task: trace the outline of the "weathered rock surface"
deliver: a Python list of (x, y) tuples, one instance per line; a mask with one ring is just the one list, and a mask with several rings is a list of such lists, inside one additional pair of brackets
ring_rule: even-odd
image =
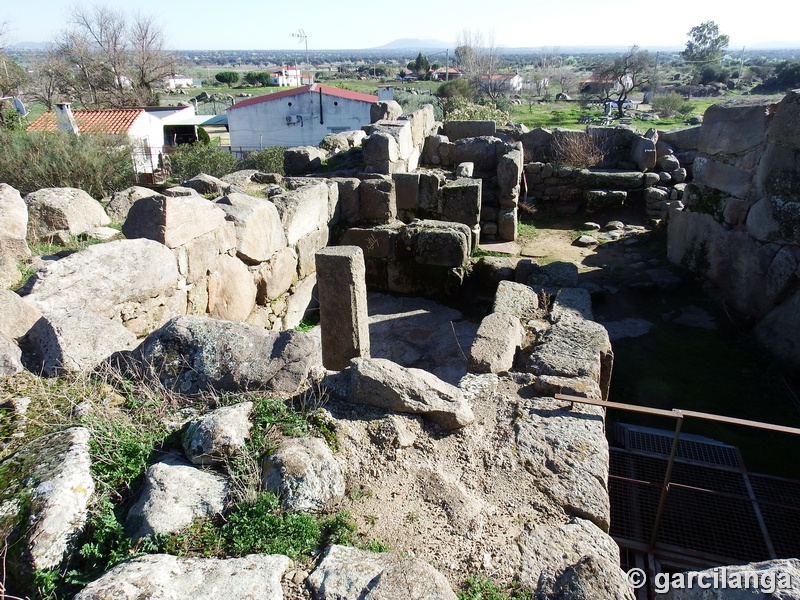
[(208, 174), (200, 173), (182, 184), (183, 186), (194, 190), (201, 195), (209, 195), (214, 194), (221, 195), (227, 192), (230, 185), (224, 181)]
[(498, 284), (493, 307), (493, 312), (498, 313), (503, 313), (515, 316), (519, 319), (526, 320), (532, 318), (539, 307), (539, 298), (537, 293), (528, 285), (510, 281), (502, 281)]
[(183, 446), (186, 456), (194, 465), (207, 465), (220, 464), (227, 458), (244, 449), (252, 426), (249, 418), (253, 408), (253, 403), (248, 401), (217, 409), (191, 422), (187, 427), (182, 438)]
[(232, 221), (236, 227), (237, 249), (237, 254), (241, 259), (251, 262), (262, 262), (268, 260), (277, 252), (286, 246), (286, 241), (279, 213), (273, 202), (239, 193), (231, 193), (217, 201), (217, 205), (225, 212), (227, 220)]
[(516, 316), (504, 313), (494, 312), (484, 318), (477, 332), (476, 338), (470, 350), (469, 361), (469, 371), (476, 373), (498, 373), (508, 371), (512, 368), (516, 351), (521, 344), (523, 336), (523, 332), (519, 320)]
[(360, 404), (366, 404), (394, 411), (420, 414), (439, 424), (444, 429), (455, 429), (463, 427), (474, 421), (474, 416), (472, 410), (459, 389), (420, 369), (405, 368), (385, 359), (358, 358), (352, 361), (352, 390), (350, 401)]
[[(23, 548), (21, 557), (15, 552), (8, 556), (10, 572), (22, 581), (36, 569), (49, 569), (59, 567), (86, 522), (89, 502), (94, 491), (94, 483), (90, 472), (89, 431), (81, 427), (75, 427), (38, 438), (0, 464), (0, 472), (16, 472), (22, 475), (10, 480), (10, 484), (0, 491), (0, 524), (10, 518), (11, 524), (17, 526), (11, 538), (22, 537)], [(29, 513), (19, 514), (21, 501), (27, 497), (30, 503)], [(20, 522), (16, 520), (29, 514), (27, 521)]]
[[(696, 571), (690, 571), (674, 575), (683, 577), (684, 589), (679, 589), (679, 585), (670, 588), (668, 592), (656, 594), (657, 600), (751, 600), (755, 599), (796, 600), (800, 599), (800, 560), (793, 558), (767, 561), (742, 565), (735, 565)], [(753, 577), (758, 581), (753, 587)], [(692, 586), (687, 585), (689, 581), (693, 582)]]
[(0, 290), (0, 334), (10, 339), (18, 339), (25, 335), (30, 329), (41, 317), (41, 313), (28, 302), (15, 293), (9, 290)]
[(26, 258), (31, 255), (27, 245), (28, 219), (28, 210), (25, 202), (18, 191), (8, 184), (0, 183), (0, 255), (13, 261)]
[(176, 291), (178, 284), (178, 271), (175, 258), (170, 250), (163, 245), (149, 240), (122, 240), (92, 246), (46, 266), (36, 273), (27, 287), (28, 294), (25, 299), (42, 312), (58, 309), (76, 309), (85, 310), (122, 323), (136, 334), (149, 333), (168, 318), (185, 310)]
[(93, 227), (108, 225), (111, 221), (100, 203), (95, 200), (84, 191), (76, 188), (45, 188), (26, 195), (24, 200), (28, 209), (28, 227), (27, 238), (32, 243), (41, 240), (46, 240), (59, 232), (65, 232), (71, 235), (77, 235)]
[(587, 600), (593, 599), (626, 600), (631, 599), (631, 592), (624, 575), (619, 567), (619, 550), (614, 541), (591, 523), (575, 517), (569, 523), (553, 526), (535, 525), (520, 536), (520, 546), (522, 557), (521, 583), (537, 592), (537, 598)]
[(145, 238), (159, 242), (170, 248), (176, 248), (221, 226), (225, 219), (225, 213), (214, 203), (199, 196), (181, 196), (171, 197), (158, 195), (137, 200), (131, 207), (121, 230), (127, 239)]
[(323, 182), (303, 186), (293, 191), (274, 197), (273, 201), (280, 214), (288, 244), (294, 246), (303, 237), (327, 225), (328, 213), (328, 188)]
[(24, 367), (21, 361), (21, 350), (14, 341), (10, 340), (0, 331), (0, 376), (5, 377), (10, 377), (24, 370)]
[(167, 388), (186, 393), (195, 393), (210, 388), (232, 391), (261, 390), (290, 395), (296, 392), (306, 379), (318, 351), (315, 339), (304, 333), (295, 331), (273, 332), (247, 324), (200, 317), (187, 316), (174, 318), (146, 338), (129, 356), (132, 366), (149, 377), (159, 379)]
[(303, 175), (314, 171), (321, 166), (321, 161), (328, 155), (325, 151), (313, 146), (305, 146), (301, 147), (287, 148), (284, 153), (284, 170), (287, 175)]
[(144, 486), (139, 499), (130, 509), (127, 524), (133, 539), (160, 533), (175, 533), (191, 525), (193, 520), (207, 517), (223, 512), (228, 494), (228, 487), (224, 477), (212, 471), (200, 469), (190, 464), (177, 453), (170, 453), (148, 468), (145, 477)]
[(444, 576), (427, 563), (420, 560), (406, 559), (390, 554), (376, 554), (348, 547), (334, 545), (328, 549), (319, 565), (309, 576), (308, 582), (316, 598), (320, 600), (337, 600), (347, 598), (357, 598), (365, 600), (404, 600), (410, 598), (422, 600), (455, 600), (456, 597)]
[(608, 532), (610, 519), (610, 507), (606, 482), (608, 473), (608, 453), (602, 411), (587, 406), (584, 412), (558, 409), (552, 410), (543, 407), (530, 410), (518, 423), (516, 443), (520, 458), (528, 470), (543, 482), (543, 487), (556, 503), (564, 508), (568, 513), (590, 520), (604, 531)]
[(137, 342), (136, 335), (119, 323), (99, 315), (78, 309), (47, 311), (30, 329), (27, 336), (28, 343), (41, 365), (41, 370), (45, 375), (52, 376), (64, 372), (84, 372), (93, 369), (116, 352), (133, 349)]
[(208, 279), (208, 314), (215, 318), (236, 321), (245, 321), (255, 307), (257, 289), (251, 273), (242, 261), (232, 256), (223, 254), (218, 257), (213, 270)]
[(160, 599), (205, 600), (212, 598), (270, 599), (281, 600), (283, 596), (281, 580), (290, 563), (290, 558), (280, 555), (250, 555), (240, 558), (225, 559), (178, 557), (170, 555), (150, 555), (132, 559), (118, 565), (97, 580), (91, 583), (75, 596), (75, 600), (99, 600), (109, 598), (120, 600)]
[(150, 188), (133, 186), (120, 191), (114, 192), (105, 208), (106, 212), (113, 221), (121, 223), (125, 221), (129, 211), (133, 204), (140, 199), (160, 195)]
[(326, 443), (320, 438), (309, 437), (290, 439), (282, 442), (276, 453), (265, 459), (263, 470), (262, 488), (277, 494), (284, 509), (293, 511), (318, 512), (344, 497), (345, 484), (341, 469)]

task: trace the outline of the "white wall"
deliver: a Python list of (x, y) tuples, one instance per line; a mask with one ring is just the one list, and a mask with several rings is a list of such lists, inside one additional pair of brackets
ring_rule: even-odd
[[(320, 92), (306, 92), (228, 110), (228, 119), (232, 151), (238, 152), (240, 148), (247, 151), (272, 146), (290, 147), (308, 145), (316, 146), (327, 134), (338, 131), (357, 130), (370, 122), (370, 102), (360, 101), (322, 94), (322, 106), (323, 124), (320, 123)], [(286, 124), (286, 116), (302, 115), (302, 123)]]
[[(134, 159), (137, 171), (141, 173), (149, 173), (158, 167), (158, 155), (163, 149), (164, 138), (163, 129), (163, 121), (154, 115), (144, 112), (135, 121), (129, 130), (128, 135), (134, 147), (135, 154)], [(144, 153), (146, 148), (150, 152)]]

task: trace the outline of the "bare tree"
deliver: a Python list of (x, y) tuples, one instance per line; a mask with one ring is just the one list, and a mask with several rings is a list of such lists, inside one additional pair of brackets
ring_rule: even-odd
[(165, 49), (163, 32), (152, 17), (137, 15), (131, 18), (121, 11), (98, 5), (90, 8), (74, 7), (70, 16), (70, 27), (61, 33), (58, 42), (58, 51), (70, 66), (68, 72), (61, 72), (63, 86), (83, 105), (94, 108), (131, 106), (152, 104), (155, 100), (154, 85), (174, 71), (174, 59)]
[(34, 66), (34, 73), (26, 87), (26, 94), (32, 99), (45, 105), (48, 110), (52, 110), (53, 105), (60, 99), (65, 99), (70, 97), (69, 89), (64, 83), (69, 74), (70, 69), (63, 56), (59, 54), (55, 48), (49, 48), (45, 53), (43, 58)]
[(495, 99), (501, 88), (495, 80), (499, 63), (499, 54), (493, 32), (486, 39), (481, 31), (464, 29), (458, 36), (455, 54), (456, 65), (475, 84), (476, 88), (485, 92), (491, 99)]
[(623, 104), (633, 90), (640, 88), (649, 82), (653, 62), (650, 55), (646, 50), (642, 50), (637, 46), (633, 46), (622, 55), (608, 61), (601, 62), (594, 72), (595, 79), (603, 84), (603, 89), (605, 96), (604, 100), (610, 100), (613, 95), (617, 96), (616, 101), (619, 118), (624, 116)]

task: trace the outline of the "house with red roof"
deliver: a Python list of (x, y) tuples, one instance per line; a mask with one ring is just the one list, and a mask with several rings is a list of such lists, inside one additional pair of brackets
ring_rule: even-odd
[(282, 87), (291, 86), (309, 85), (313, 83), (313, 75), (310, 73), (302, 73), (299, 69), (284, 66), (270, 73), (270, 85), (278, 86)]
[(227, 110), (231, 147), (232, 151), (241, 154), (271, 146), (292, 147), (310, 145), (317, 146), (327, 134), (359, 129), (370, 122), (370, 106), (378, 100), (378, 96), (351, 91), (315, 83), (284, 91), (246, 99), (231, 106)]
[(68, 103), (59, 103), (54, 109), (43, 114), (27, 127), (28, 132), (53, 132), (59, 129), (74, 134), (101, 135), (126, 137), (133, 146), (134, 169), (140, 174), (155, 172), (159, 167), (159, 155), (168, 152), (173, 147), (182, 143), (191, 143), (197, 141), (197, 127), (208, 121), (212, 117), (204, 116), (197, 116), (193, 107), (158, 107), (82, 110), (73, 111)]

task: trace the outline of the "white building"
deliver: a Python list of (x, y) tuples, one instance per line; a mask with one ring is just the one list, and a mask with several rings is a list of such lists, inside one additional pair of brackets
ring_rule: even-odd
[(359, 129), (370, 122), (370, 106), (379, 100), (377, 96), (345, 90), (319, 84), (314, 84), (244, 100), (227, 109), (232, 152), (242, 153), (271, 146), (291, 147), (309, 145), (317, 146), (327, 134)]
[(185, 75), (179, 74), (173, 74), (164, 80), (165, 84), (168, 89), (173, 90), (183, 88), (189, 88), (193, 87), (194, 83), (193, 79)]
[(270, 85), (282, 87), (287, 87), (305, 85), (309, 85), (313, 83), (313, 76), (309, 73), (303, 73), (296, 68), (283, 67), (270, 74)]

